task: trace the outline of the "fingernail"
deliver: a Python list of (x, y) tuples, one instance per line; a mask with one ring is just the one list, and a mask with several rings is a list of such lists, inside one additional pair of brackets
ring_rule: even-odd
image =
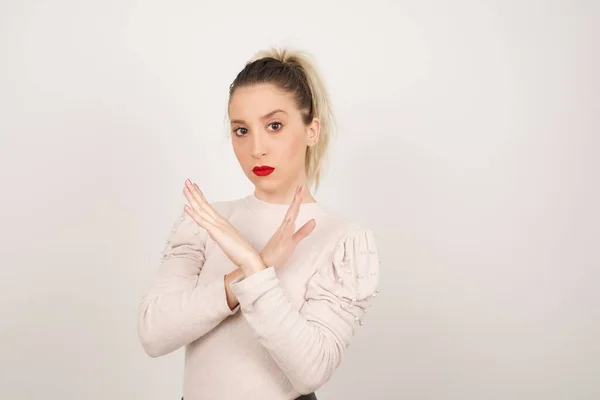
[(296, 190), (296, 194), (300, 192), (301, 186), (302, 185), (298, 185)]

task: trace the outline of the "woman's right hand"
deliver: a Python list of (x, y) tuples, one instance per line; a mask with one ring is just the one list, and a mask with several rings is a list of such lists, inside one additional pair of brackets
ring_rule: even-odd
[(316, 226), (316, 222), (313, 218), (307, 222), (295, 232), (295, 223), (300, 210), (304, 195), (306, 189), (301, 184), (297, 189), (293, 200), (280, 226), (260, 253), (260, 255), (266, 267), (278, 267), (284, 264), (291, 256), (295, 250), (299, 242), (308, 236), (313, 231)]

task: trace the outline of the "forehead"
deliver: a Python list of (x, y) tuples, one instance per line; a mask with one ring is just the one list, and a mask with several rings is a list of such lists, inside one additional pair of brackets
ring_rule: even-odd
[(276, 109), (281, 109), (289, 113), (296, 108), (295, 102), (292, 94), (283, 91), (273, 84), (254, 84), (237, 88), (231, 98), (229, 105), (229, 113), (232, 118), (239, 117), (258, 117), (266, 114)]

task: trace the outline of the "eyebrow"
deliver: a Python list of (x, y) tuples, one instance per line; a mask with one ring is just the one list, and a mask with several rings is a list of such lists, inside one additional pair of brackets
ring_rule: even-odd
[[(288, 115), (285, 111), (281, 109), (277, 109), (268, 113), (261, 117), (261, 120), (263, 120), (267, 119), (276, 114), (280, 112), (285, 114)], [(231, 120), (231, 123), (245, 124), (245, 121), (237, 119), (235, 120)]]

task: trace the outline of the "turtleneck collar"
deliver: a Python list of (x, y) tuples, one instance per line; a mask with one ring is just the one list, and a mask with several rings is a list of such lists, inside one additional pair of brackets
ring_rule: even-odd
[[(286, 211), (290, 206), (290, 204), (278, 203), (272, 203), (262, 200), (258, 199), (254, 193), (252, 193), (246, 197), (246, 201), (252, 208), (257, 210)], [(306, 202), (301, 204), (300, 211), (307, 210), (305, 211), (316, 210), (322, 208), (318, 202)]]

